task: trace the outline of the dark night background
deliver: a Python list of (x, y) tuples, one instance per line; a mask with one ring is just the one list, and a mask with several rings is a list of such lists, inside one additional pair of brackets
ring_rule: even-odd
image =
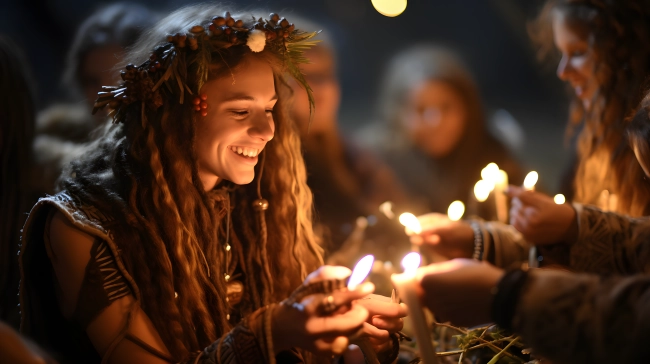
[[(567, 118), (567, 93), (554, 73), (555, 65), (542, 65), (536, 59), (534, 45), (530, 42), (525, 24), (535, 16), (541, 5), (540, 0), (409, 0), (406, 12), (395, 18), (388, 18), (376, 12), (368, 0), (245, 0), (234, 2), (237, 8), (256, 8), (276, 12), (290, 19), (292, 11), (311, 18), (327, 27), (338, 48), (339, 74), (342, 80), (343, 96), (340, 120), (342, 128), (349, 132), (375, 119), (376, 89), (387, 61), (398, 51), (412, 44), (426, 41), (440, 43), (458, 52), (470, 68), (481, 89), (485, 107), (491, 113), (501, 109), (507, 110), (522, 126), (527, 136), (524, 146), (518, 155), (526, 168), (540, 171), (541, 182), (551, 193), (555, 191), (559, 177), (567, 163), (568, 153), (564, 141), (564, 128)], [(65, 55), (78, 25), (97, 8), (108, 2), (72, 0), (3, 0), (0, 6), (0, 32), (10, 36), (27, 54), (38, 89), (38, 105), (41, 109), (57, 99)], [(145, 0), (137, 2), (164, 13), (189, 3), (181, 0)]]

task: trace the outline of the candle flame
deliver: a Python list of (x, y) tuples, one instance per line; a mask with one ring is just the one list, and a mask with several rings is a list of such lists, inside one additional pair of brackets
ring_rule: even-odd
[(534, 189), (539, 177), (538, 173), (535, 171), (530, 171), (525, 178), (523, 185), (525, 189), (530, 190)]
[(356, 264), (348, 281), (348, 289), (353, 290), (360, 284), (364, 281), (370, 272), (373, 266), (374, 260), (374, 255), (368, 255), (364, 257)]
[(381, 14), (388, 17), (395, 17), (403, 13), (406, 8), (407, 4), (407, 0), (371, 0), (373, 7)]
[(494, 184), (489, 182), (485, 180), (480, 180), (475, 184), (474, 189), (474, 193), (476, 198), (479, 202), (483, 202), (486, 201), (489, 196), (490, 192), (494, 189)]
[(416, 234), (417, 234), (421, 233), (422, 229), (419, 221), (417, 217), (411, 213), (405, 212), (406, 213), (402, 213), (399, 217), (399, 222), (410, 230)]
[(497, 181), (499, 169), (498, 165), (495, 163), (489, 163), (486, 167), (482, 169), (481, 174), (482, 179), (488, 182), (489, 183), (493, 183), (493, 184)]
[(449, 219), (453, 221), (457, 221), (461, 219), (465, 211), (465, 207), (463, 203), (460, 201), (455, 201), (450, 204), (450, 205), (448, 209), (448, 215)]
[(558, 194), (554, 196), (554, 202), (559, 205), (560, 204), (564, 204), (566, 201), (566, 199), (564, 195), (562, 194)]
[(416, 252), (411, 252), (406, 255), (402, 260), (401, 264), (404, 269), (404, 274), (410, 275), (414, 275), (421, 262), (421, 256)]
[(392, 219), (396, 216), (392, 210), (392, 206), (393, 208), (392, 202), (388, 201), (387, 201), (383, 203), (379, 206), (380, 213), (381, 211), (387, 218)]

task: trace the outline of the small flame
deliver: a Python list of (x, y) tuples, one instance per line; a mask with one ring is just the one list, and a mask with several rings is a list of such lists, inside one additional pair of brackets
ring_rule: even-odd
[(450, 205), (448, 209), (448, 215), (449, 219), (453, 221), (457, 221), (461, 219), (465, 211), (465, 207), (463, 203), (460, 201), (455, 201), (450, 204)]
[(421, 233), (422, 229), (419, 221), (417, 217), (411, 213), (405, 212), (406, 213), (402, 213), (399, 217), (399, 222), (410, 230), (416, 234), (417, 234)]
[(387, 201), (383, 203), (379, 206), (380, 213), (381, 211), (387, 218), (392, 219), (396, 216), (392, 210), (393, 206), (391, 201)]
[(537, 172), (535, 171), (530, 171), (525, 178), (523, 185), (526, 190), (533, 190), (538, 180), (539, 176)]
[(482, 179), (488, 182), (489, 183), (496, 183), (498, 177), (499, 169), (498, 165), (495, 163), (489, 163), (486, 167), (482, 169), (481, 174)]
[(370, 272), (373, 266), (374, 260), (374, 255), (367, 255), (360, 260), (356, 265), (353, 270), (348, 282), (348, 290), (354, 290), (360, 284), (364, 281)]
[(475, 184), (474, 189), (474, 193), (476, 198), (479, 202), (483, 202), (486, 201), (489, 196), (490, 192), (494, 189), (494, 184), (489, 182), (485, 180), (480, 180)]
[(559, 205), (560, 204), (564, 204), (566, 201), (566, 199), (564, 195), (562, 194), (558, 194), (554, 196), (554, 202)]
[(404, 274), (410, 275), (414, 275), (421, 262), (421, 256), (416, 252), (409, 253), (403, 258), (401, 263), (404, 270)]

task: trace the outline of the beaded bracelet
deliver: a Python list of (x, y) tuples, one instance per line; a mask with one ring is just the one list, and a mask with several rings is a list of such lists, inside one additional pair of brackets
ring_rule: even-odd
[(472, 257), (473, 260), (481, 261), (483, 257), (484, 249), (483, 234), (479, 224), (477, 221), (471, 220), (469, 223), (473, 230), (474, 234), (474, 247)]

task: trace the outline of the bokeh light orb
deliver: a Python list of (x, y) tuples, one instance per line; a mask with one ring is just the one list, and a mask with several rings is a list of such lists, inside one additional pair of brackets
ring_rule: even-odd
[(407, 0), (371, 0), (373, 7), (381, 14), (388, 17), (395, 17), (403, 13), (407, 6)]

